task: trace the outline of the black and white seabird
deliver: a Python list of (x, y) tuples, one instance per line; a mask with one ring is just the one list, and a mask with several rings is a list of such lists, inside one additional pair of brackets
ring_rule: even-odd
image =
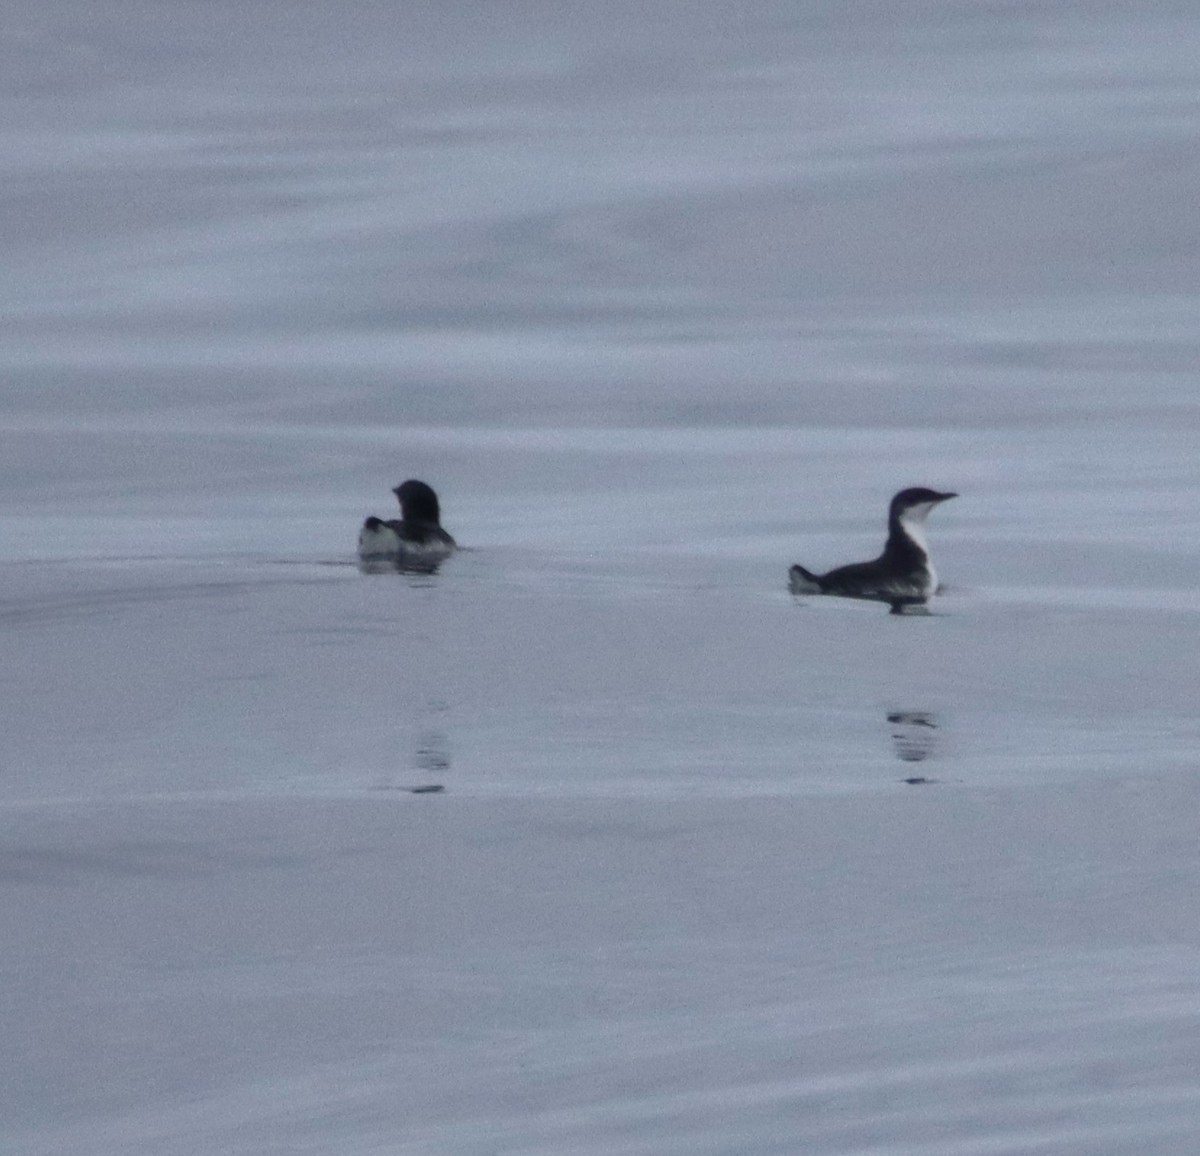
[(439, 504), (435, 491), (423, 481), (409, 479), (393, 490), (401, 506), (401, 519), (384, 520), (372, 515), (366, 519), (359, 534), (358, 549), (360, 560), (367, 563), (383, 563), (393, 568), (405, 570), (433, 571), (458, 548), (454, 538), (441, 526)]
[(952, 492), (941, 492), (922, 487), (903, 489), (892, 498), (888, 516), (888, 537), (882, 554), (872, 561), (844, 565), (819, 576), (797, 564), (789, 570), (789, 588), (792, 594), (821, 594), (888, 602), (893, 614), (903, 614), (906, 608), (924, 604), (938, 590), (938, 578), (929, 554), (924, 532), (924, 520), (935, 506), (958, 495)]

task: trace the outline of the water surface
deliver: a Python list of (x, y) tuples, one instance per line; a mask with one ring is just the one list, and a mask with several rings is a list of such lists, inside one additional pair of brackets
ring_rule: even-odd
[[(106, 6), (17, 4), (0, 39), (6, 281), (0, 288), (0, 621), (5, 719), (0, 804), (2, 1130), (6, 1151), (546, 1153), (1191, 1153), (1199, 1117), (1191, 1052), (1198, 1018), (1195, 655), (1200, 647), (1194, 216), (1200, 27), (1185, 6), (892, 4), (504, 6), (259, 4), (236, 9), (126, 0)], [(823, 568), (877, 551), (890, 494), (913, 483), (959, 491), (928, 526), (945, 590), (925, 619), (785, 592), (790, 562)], [(351, 551), (358, 523), (408, 475), (433, 483), (462, 552), (433, 576), (362, 575)]]

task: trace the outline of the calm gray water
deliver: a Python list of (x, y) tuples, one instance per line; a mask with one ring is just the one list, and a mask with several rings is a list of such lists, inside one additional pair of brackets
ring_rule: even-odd
[[(0, 281), (0, 621), (5, 743), (0, 773), (0, 1001), (5, 1151), (127, 1153), (1191, 1153), (1200, 1117), (1192, 1063), (1197, 1029), (1196, 655), (1200, 648), (1198, 181), (1200, 22), (1187, 5), (903, 3), (574, 5), (62, 3), (19, 2), (0, 33), (4, 280)], [(911, 483), (959, 491), (928, 526), (945, 591), (927, 619), (894, 619), (877, 606), (788, 596), (788, 563), (823, 568), (877, 551), (889, 495)], [(463, 551), (432, 578), (359, 574), (352, 555), (357, 526), (409, 475), (432, 482)]]

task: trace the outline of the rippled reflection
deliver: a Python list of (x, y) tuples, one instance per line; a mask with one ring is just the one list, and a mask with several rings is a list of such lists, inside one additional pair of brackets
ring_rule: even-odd
[(426, 577), (437, 574), (442, 560), (431, 562), (402, 561), (392, 558), (358, 559), (358, 567), (361, 573), (370, 575), (383, 574), (396, 574)]
[(443, 772), (451, 768), (451, 759), (448, 737), (440, 731), (428, 730), (418, 736), (414, 760), (415, 768), (425, 772)]
[(896, 757), (905, 762), (912, 763), (921, 762), (932, 756), (935, 751), (938, 727), (935, 714), (926, 711), (902, 710), (888, 713), (887, 720), (891, 727), (891, 736)]

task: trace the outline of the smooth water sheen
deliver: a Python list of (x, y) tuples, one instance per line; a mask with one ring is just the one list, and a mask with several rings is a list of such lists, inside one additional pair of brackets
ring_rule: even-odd
[[(1200, 639), (1197, 168), (1200, 164), (1200, 23), (1181, 5), (899, 3), (503, 5), (77, 3), (16, 3), (0, 36), (1, 233), (10, 273), (0, 288), (0, 674), (5, 712), (0, 778), (0, 1148), (7, 1154), (635, 1154), (1192, 1154), (1200, 1121), (1193, 1043), (1200, 1028), (1197, 661)], [(891, 617), (882, 605), (788, 595), (789, 563), (821, 570), (878, 553), (890, 495), (909, 484), (958, 491), (925, 527), (944, 591), (926, 617)], [(354, 545), (364, 515), (396, 516), (391, 488), (409, 476), (432, 483), (460, 551), (433, 576), (359, 572)]]

